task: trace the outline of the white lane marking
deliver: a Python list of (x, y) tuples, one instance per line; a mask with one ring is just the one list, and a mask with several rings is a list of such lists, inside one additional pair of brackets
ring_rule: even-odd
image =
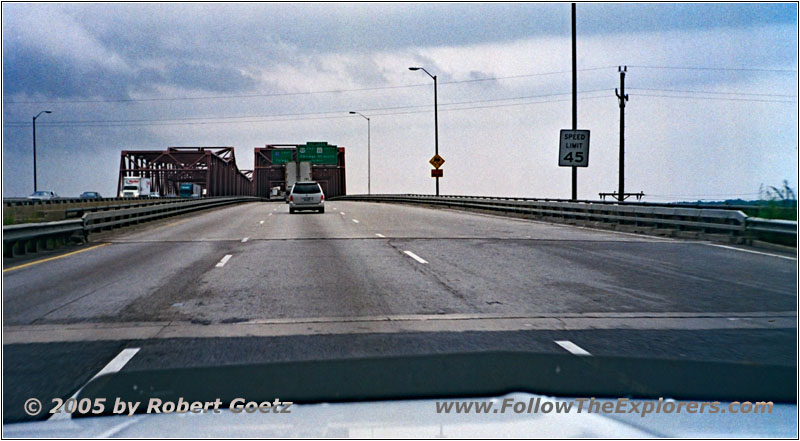
[(259, 221), (259, 224), (264, 224), (264, 222), (266, 221), (263, 220)]
[(345, 212), (340, 212), (341, 215), (345, 215)]
[(410, 251), (404, 251), (405, 255), (406, 254), (420, 263), (425, 264), (429, 263), (428, 262)]
[(381, 238), (385, 238), (385, 236), (379, 233), (375, 233), (376, 236)]
[[(89, 382), (102, 375), (111, 373), (115, 373), (121, 370), (138, 352), (141, 348), (127, 348), (123, 350), (97, 373), (85, 384), (73, 394), (71, 398), (75, 399), (78, 395)], [(71, 414), (63, 411), (62, 412), (54, 414), (48, 420), (60, 420), (71, 419)]]
[(277, 208), (274, 208), (273, 211), (277, 211)]
[(354, 223), (358, 223), (360, 222), (356, 219), (352, 219), (352, 220)]
[[(274, 213), (269, 213), (268, 216), (272, 216), (273, 214)], [(263, 221), (262, 222), (263, 224)]]
[(704, 243), (705, 245), (717, 247), (734, 250), (751, 253), (780, 258), (790, 260), (798, 260), (794, 257), (786, 256), (763, 252), (745, 249), (729, 246), (722, 245), (718, 244)]
[(223, 267), (228, 261), (232, 256), (233, 255), (225, 255), (216, 265), (216, 267)]
[(564, 349), (575, 355), (584, 356), (591, 356), (591, 354), (587, 351), (575, 344), (570, 341), (566, 340), (556, 341), (554, 342)]
[(241, 241), (242, 243), (247, 242), (249, 238), (247, 237), (243, 238)]

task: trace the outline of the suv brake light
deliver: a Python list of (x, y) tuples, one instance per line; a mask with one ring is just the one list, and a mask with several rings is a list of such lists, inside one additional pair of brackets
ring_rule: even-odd
[(290, 195), (289, 197), (289, 201), (293, 201), (293, 195)]
[(319, 200), (324, 201), (325, 197), (324, 199), (324, 194), (321, 194), (321, 199)]

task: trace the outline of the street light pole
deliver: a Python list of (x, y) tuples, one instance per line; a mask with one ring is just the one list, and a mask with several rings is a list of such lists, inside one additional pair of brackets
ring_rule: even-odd
[(36, 119), (43, 113), (53, 113), (50, 111), (40, 111), (37, 115), (33, 117), (33, 122), (32, 126), (33, 130), (33, 164), (34, 186), (34, 192), (38, 191), (37, 183), (36, 154)]
[(356, 114), (361, 116), (367, 120), (368, 124), (368, 195), (371, 195), (371, 148), (370, 143), (371, 145), (371, 126), (370, 128), (371, 123), (370, 118), (358, 112), (350, 111), (349, 114)]
[[(438, 155), (438, 85), (437, 76), (429, 73), (425, 68), (421, 67), (409, 67), (409, 70), (415, 71), (417, 70), (421, 70), (423, 71), (434, 80), (434, 94), (435, 116), (435, 154)], [(437, 175), (436, 180), (436, 196), (439, 196), (439, 178)]]

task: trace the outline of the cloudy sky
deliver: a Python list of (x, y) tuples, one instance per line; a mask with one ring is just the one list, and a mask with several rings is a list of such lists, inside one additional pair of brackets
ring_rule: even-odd
[[(439, 151), (446, 161), (441, 193), (549, 197), (570, 197), (570, 169), (558, 167), (558, 131), (571, 126), (570, 4), (552, 4), (24, 4), (2, 4), (3, 74), (3, 197), (29, 194), (33, 187), (31, 117), (43, 110), (52, 110), (37, 120), (38, 186), (67, 196), (93, 189), (110, 196), (116, 191), (120, 151), (178, 146), (234, 146), (240, 169), (253, 168), (253, 148), (267, 144), (324, 141), (346, 147), (348, 192), (367, 192), (367, 121), (347, 113), (356, 110), (372, 118), (372, 193), (433, 193), (428, 162), (434, 151), (433, 83), (427, 75), (407, 67), (421, 65), (439, 78)], [(617, 190), (619, 111), (614, 89), (619, 85), (618, 65), (627, 65), (626, 90), (630, 97), (626, 110), (626, 190), (646, 192), (650, 201), (757, 197), (760, 185), (780, 185), (784, 179), (796, 190), (798, 169), (797, 4), (647, 4), (578, 4), (578, 126), (591, 131), (590, 165), (579, 171), (579, 198)]]

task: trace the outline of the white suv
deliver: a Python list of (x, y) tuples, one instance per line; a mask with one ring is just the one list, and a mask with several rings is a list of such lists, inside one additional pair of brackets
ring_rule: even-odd
[(292, 213), (299, 210), (315, 210), (320, 213), (324, 213), (324, 196), (320, 184), (314, 181), (307, 181), (305, 182), (299, 182), (294, 185), (289, 196), (289, 212)]

